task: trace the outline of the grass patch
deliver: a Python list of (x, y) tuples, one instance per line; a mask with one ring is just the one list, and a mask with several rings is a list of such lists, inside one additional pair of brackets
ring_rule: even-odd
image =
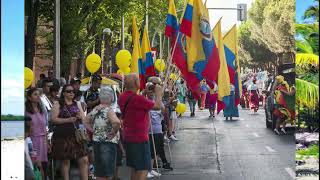
[(302, 150), (298, 150), (297, 153), (298, 155), (307, 156), (317, 156), (315, 157), (319, 158), (319, 144), (314, 144), (316, 145), (312, 145), (306, 149)]

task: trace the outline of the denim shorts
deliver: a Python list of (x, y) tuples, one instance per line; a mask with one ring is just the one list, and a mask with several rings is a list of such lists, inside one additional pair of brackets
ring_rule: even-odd
[(106, 142), (95, 142), (93, 143), (94, 157), (94, 175), (97, 177), (110, 177), (114, 176), (115, 172), (116, 164), (117, 148), (117, 144)]
[(146, 142), (142, 143), (125, 143), (126, 157), (126, 162), (127, 166), (132, 168), (136, 170), (136, 171), (145, 170), (151, 170), (151, 155), (149, 142)]

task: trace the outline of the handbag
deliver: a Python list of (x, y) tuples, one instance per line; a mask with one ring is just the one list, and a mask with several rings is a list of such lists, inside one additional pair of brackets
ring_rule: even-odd
[[(76, 123), (73, 123), (75, 131), (75, 134), (76, 142), (80, 144), (83, 143), (85, 143), (89, 141), (88, 135), (85, 129), (83, 128), (77, 128), (75, 124)], [(67, 111), (70, 117), (72, 117), (68, 109), (66, 108)]]

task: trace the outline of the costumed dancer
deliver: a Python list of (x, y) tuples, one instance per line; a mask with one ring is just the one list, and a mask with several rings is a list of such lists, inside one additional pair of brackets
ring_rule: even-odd
[(216, 83), (214, 83), (214, 88), (212, 89), (211, 90), (208, 85), (209, 90), (210, 89), (207, 93), (206, 95), (205, 108), (210, 110), (209, 111), (210, 115), (209, 118), (214, 117), (215, 117), (214, 113), (216, 108), (217, 99), (218, 95), (218, 87)]
[(283, 76), (280, 75), (276, 77), (276, 84), (274, 93), (275, 99), (275, 110), (273, 111), (273, 115), (275, 115), (277, 119), (276, 127), (274, 130), (279, 136), (280, 134), (279, 129), (282, 124), (281, 132), (282, 131), (285, 135), (286, 133), (285, 128), (286, 124), (288, 121), (292, 124), (294, 123), (295, 115), (295, 87), (293, 86), (290, 88), (289, 84), (285, 81)]
[(224, 110), (223, 109), (224, 116), (224, 118), (225, 116), (227, 121), (229, 117), (231, 121), (232, 119), (232, 117), (239, 117), (239, 113), (238, 108), (235, 104), (235, 89), (234, 85), (230, 84), (230, 96), (228, 96), (224, 97), (225, 106), (226, 106)]
[(254, 113), (258, 111), (259, 107), (259, 94), (258, 87), (256, 83), (256, 79), (254, 78), (252, 82), (254, 82), (250, 85), (249, 85), (248, 89), (249, 95), (249, 103), (250, 109), (254, 111)]

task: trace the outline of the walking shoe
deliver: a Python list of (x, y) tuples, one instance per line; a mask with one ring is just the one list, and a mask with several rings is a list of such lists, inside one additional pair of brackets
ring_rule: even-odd
[(168, 138), (175, 141), (176, 141), (180, 140), (178, 139), (173, 135), (172, 135)]
[(155, 176), (149, 172), (148, 171), (147, 178), (153, 178)]
[(280, 135), (280, 131), (279, 133), (278, 129), (275, 128), (274, 131), (276, 134)]
[(163, 169), (172, 171), (173, 169), (170, 165), (170, 163), (167, 163), (163, 164), (163, 168), (162, 166)]
[(170, 143), (170, 139), (166, 136), (164, 136), (164, 141), (168, 143)]
[(151, 172), (152, 175), (157, 177), (161, 176), (161, 174), (153, 170)]
[(285, 134), (287, 134), (284, 128), (281, 128), (281, 131)]

